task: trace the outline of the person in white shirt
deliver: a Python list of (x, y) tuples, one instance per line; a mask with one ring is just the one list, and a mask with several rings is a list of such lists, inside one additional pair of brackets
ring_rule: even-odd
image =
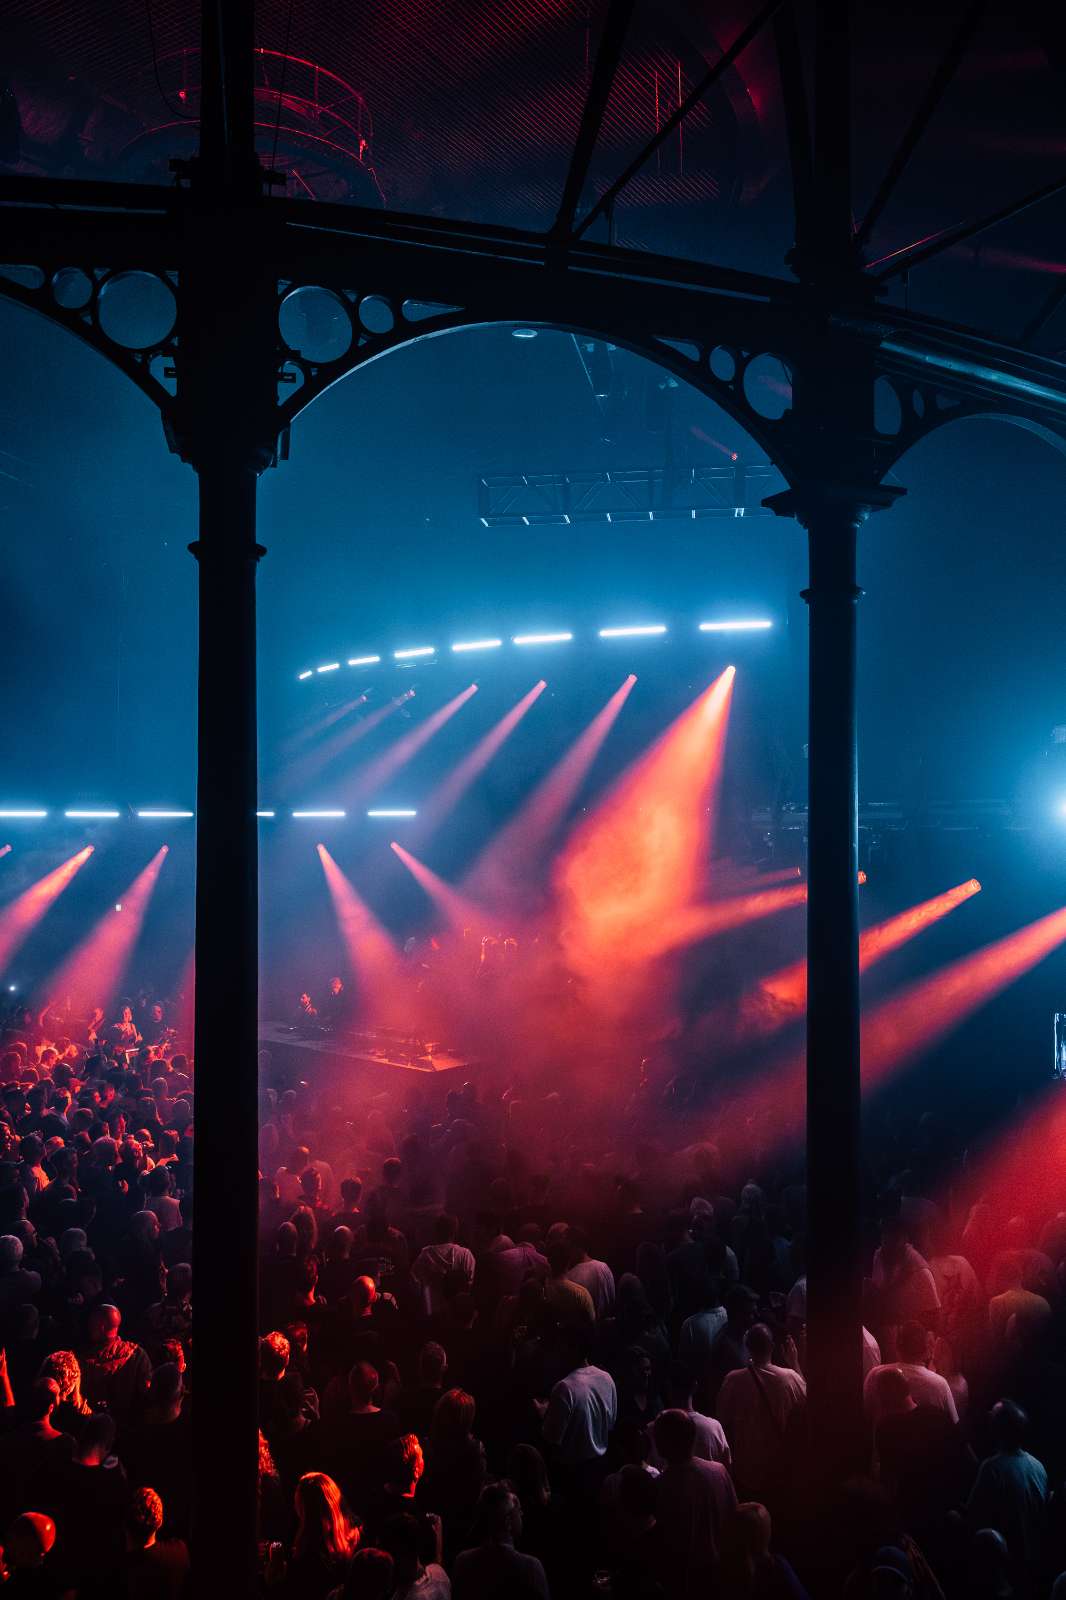
[(757, 1324), (749, 1330), (745, 1342), (750, 1364), (725, 1374), (719, 1391), (716, 1408), (732, 1452), (734, 1481), (745, 1499), (765, 1500), (781, 1481), (785, 1439), (791, 1415), (806, 1399), (806, 1382), (796, 1370), (772, 1364), (773, 1336), (766, 1324)]
[(543, 1414), (542, 1435), (553, 1448), (556, 1461), (571, 1472), (601, 1462), (606, 1455), (609, 1436), (617, 1421), (618, 1405), (616, 1386), (610, 1374), (589, 1362), (584, 1328), (576, 1326), (568, 1330), (567, 1346), (572, 1364), (569, 1372), (554, 1385)]
[(597, 1321), (613, 1315), (615, 1303), (615, 1282), (613, 1273), (607, 1263), (590, 1257), (587, 1238), (582, 1229), (572, 1226), (567, 1229), (566, 1238), (572, 1252), (572, 1262), (566, 1274), (567, 1278), (585, 1289), (592, 1299)]
[(954, 1424), (959, 1419), (952, 1390), (946, 1379), (929, 1368), (934, 1346), (934, 1337), (920, 1322), (912, 1321), (901, 1325), (897, 1334), (898, 1361), (875, 1367), (866, 1375), (863, 1388), (864, 1408), (871, 1425), (875, 1426), (881, 1417), (877, 1396), (879, 1374), (890, 1368), (901, 1371), (905, 1378), (915, 1405), (931, 1406), (944, 1412)]

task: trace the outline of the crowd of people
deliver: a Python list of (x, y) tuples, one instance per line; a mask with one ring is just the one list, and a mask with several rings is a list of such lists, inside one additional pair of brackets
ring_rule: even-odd
[[(566, 1090), (492, 1080), (411, 1098), (407, 1085), (372, 1099), (286, 1086), (264, 1059), (260, 1138), (259, 1583), (276, 1600), (593, 1600), (797, 1600), (831, 1594), (899, 1600), (1029, 1600), (1066, 1593), (1066, 1367), (1061, 1361), (1066, 1294), (1066, 1214), (1029, 1216), (1015, 1196), (963, 1196), (950, 1150), (931, 1119), (886, 1139), (870, 1173), (863, 1450), (827, 1515), (813, 1513), (820, 1445), (807, 1426), (804, 1186), (793, 1156), (756, 1171), (736, 1139), (686, 1144), (686, 1122), (653, 1121), (639, 1101), (598, 1117)], [(131, 1007), (68, 1038), (48, 1015), (12, 1017), (0, 1041), (0, 1587), (14, 1596), (177, 1598), (189, 1594), (196, 1366), (192, 1238), (193, 1067), (159, 1019)]]

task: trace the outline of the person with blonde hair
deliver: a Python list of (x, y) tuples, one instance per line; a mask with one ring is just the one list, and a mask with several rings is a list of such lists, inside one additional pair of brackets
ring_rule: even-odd
[(333, 1590), (343, 1585), (360, 1541), (361, 1532), (335, 1480), (323, 1472), (308, 1472), (296, 1484), (294, 1503), (297, 1521), (291, 1556), (283, 1582), (282, 1594), (303, 1600), (323, 1600)]

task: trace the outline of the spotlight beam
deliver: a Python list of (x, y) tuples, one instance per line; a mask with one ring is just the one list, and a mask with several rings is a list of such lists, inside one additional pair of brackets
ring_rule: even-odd
[(509, 889), (552, 834), (575, 799), (636, 681), (636, 675), (630, 674), (532, 793), (517, 813), (492, 839), (473, 866), (464, 883), (490, 898)]
[(359, 992), (357, 997), (361, 1014), (366, 1016), (372, 1006), (377, 1019), (382, 1023), (400, 1021), (405, 998), (399, 972), (399, 954), (387, 933), (324, 845), (320, 843), (315, 847), (325, 876), (339, 931), (348, 959), (350, 969), (355, 974)]
[(455, 807), (497, 754), (511, 733), (546, 688), (546, 681), (541, 679), (487, 732), (453, 770), (423, 808), (418, 833), (420, 838), (426, 838)]
[(408, 764), (436, 734), (471, 698), (477, 691), (477, 684), (471, 684), (397, 740), (358, 775), (351, 789), (352, 800), (382, 789), (404, 767)]
[(449, 926), (458, 932), (468, 927), (483, 927), (491, 920), (485, 909), (461, 894), (396, 841), (392, 841), (390, 847), (431, 899)]
[(122, 911), (110, 908), (70, 955), (50, 981), (47, 992), (61, 1003), (69, 1001), (73, 1010), (86, 1010), (93, 1005), (109, 1006), (114, 999), (127, 968), (142, 928), (150, 900), (170, 848), (164, 843), (118, 899)]
[[(14, 900), (0, 910), (0, 971), (4, 968), (54, 902), (93, 853), (93, 846), (88, 845), (25, 890)], [(1, 854), (11, 849), (9, 844)]]
[(347, 723), (316, 748), (306, 752), (281, 775), (283, 792), (291, 794), (297, 789), (306, 790), (317, 777), (344, 752), (367, 737), (401, 706), (414, 696), (412, 690), (395, 697), (360, 720)]

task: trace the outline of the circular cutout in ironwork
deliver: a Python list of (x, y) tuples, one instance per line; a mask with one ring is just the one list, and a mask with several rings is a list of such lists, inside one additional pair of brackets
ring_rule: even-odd
[(56, 304), (62, 308), (72, 310), (82, 310), (91, 302), (94, 286), (92, 278), (82, 268), (68, 267), (57, 270), (52, 279), (52, 291)]
[(371, 294), (365, 297), (359, 304), (359, 320), (369, 334), (383, 335), (392, 331), (395, 320), (391, 306), (383, 296)]
[(328, 363), (344, 358), (351, 346), (353, 334), (351, 318), (346, 304), (342, 297), (330, 289), (315, 285), (306, 285), (294, 289), (286, 295), (279, 309), (279, 331), (286, 346), (298, 356), (312, 363)]
[(893, 437), (899, 434), (902, 428), (903, 410), (898, 392), (889, 379), (882, 375), (877, 378), (874, 389), (874, 425), (877, 432), (886, 437)]
[(120, 273), (107, 280), (100, 291), (97, 308), (97, 319), (104, 334), (115, 343), (129, 349), (139, 350), (150, 349), (162, 343), (173, 329), (176, 317), (176, 302), (172, 288), (164, 279), (147, 272), (134, 270)]
[(744, 372), (744, 393), (749, 404), (759, 415), (768, 420), (777, 420), (792, 407), (792, 387), (790, 378), (781, 360), (776, 356), (765, 352), (755, 356)]
[(720, 381), (726, 383), (732, 382), (736, 374), (737, 364), (735, 354), (725, 346), (716, 346), (711, 352), (709, 362), (711, 373)]
[(911, 399), (911, 405), (914, 415), (919, 419), (924, 419), (926, 411), (926, 402), (924, 394), (920, 389), (915, 388), (912, 392)]

